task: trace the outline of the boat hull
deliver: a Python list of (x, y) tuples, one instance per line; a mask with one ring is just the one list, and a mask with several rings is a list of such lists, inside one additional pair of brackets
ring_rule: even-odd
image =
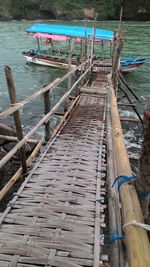
[[(46, 59), (38, 57), (24, 55), (24, 56), (27, 61), (27, 62), (40, 65), (46, 66), (59, 68), (68, 69), (68, 63), (55, 61), (54, 60)], [(75, 65), (71, 65), (72, 68), (76, 66)]]
[[(66, 69), (68, 69), (68, 63), (66, 59), (62, 58), (46, 56), (34, 55), (27, 54), (23, 54), (23, 55), (27, 61), (27, 62), (40, 65), (51, 67)], [(123, 61), (121, 64), (120, 70), (124, 73), (126, 73), (131, 72), (139, 68), (144, 62), (144, 60), (137, 60), (139, 61), (134, 63), (136, 64), (133, 64), (133, 62), (127, 62)], [(93, 69), (94, 72), (102, 71), (111, 71), (111, 64), (105, 64), (105, 61), (103, 65), (101, 61), (95, 61), (95, 63)], [(75, 59), (71, 65), (72, 70), (77, 64), (77, 61), (76, 63)]]

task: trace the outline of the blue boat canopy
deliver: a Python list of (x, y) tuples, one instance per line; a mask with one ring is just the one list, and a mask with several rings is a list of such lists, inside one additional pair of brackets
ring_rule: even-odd
[[(47, 34), (60, 35), (75, 38), (85, 38), (85, 34), (86, 36), (86, 38), (92, 38), (93, 36), (93, 28), (86, 28), (79, 26), (75, 26), (59, 25), (41, 24), (34, 24), (34, 25), (30, 27), (25, 31), (28, 33), (43, 33)], [(100, 29), (96, 29), (95, 38), (96, 39), (102, 41), (102, 40), (107, 41), (112, 41), (114, 36), (114, 32), (109, 30)]]

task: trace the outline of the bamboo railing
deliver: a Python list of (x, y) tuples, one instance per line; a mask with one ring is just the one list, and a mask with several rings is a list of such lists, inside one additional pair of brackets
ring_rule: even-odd
[[(127, 254), (129, 265), (131, 267), (148, 267), (149, 265), (150, 244), (149, 242), (147, 233), (145, 229), (139, 226), (132, 225), (132, 221), (136, 221), (139, 223), (143, 223), (143, 218), (142, 213), (134, 183), (128, 182), (123, 184), (120, 188), (119, 192), (121, 203), (121, 208), (123, 220), (124, 225), (130, 223), (130, 225), (123, 227), (125, 235), (125, 241), (127, 249)], [(111, 99), (111, 112), (113, 135), (113, 145), (115, 157), (117, 176), (124, 175), (128, 176), (132, 176), (132, 171), (130, 165), (128, 156), (127, 151), (125, 147), (123, 135), (119, 116), (115, 94), (112, 85), (110, 85), (112, 94)]]
[[(11, 69), (7, 66), (5, 66), (5, 70), (8, 87), (8, 89), (13, 96), (11, 96), (14, 100), (10, 102), (14, 105), (13, 106), (4, 111), (0, 113), (0, 118), (4, 118), (10, 115), (15, 114), (15, 122), (20, 127), (16, 127), (17, 137), (7, 137), (1, 136), (1, 139), (18, 141), (18, 143), (1, 159), (0, 164), (0, 169), (4, 167), (8, 162), (14, 156), (18, 150), (22, 149), (26, 143), (32, 141), (31, 137), (36, 133), (41, 126), (45, 125), (45, 140), (49, 141), (50, 137), (50, 126), (49, 122), (53, 115), (57, 112), (59, 108), (69, 97), (72, 92), (79, 86), (81, 81), (86, 77), (88, 73), (90, 73), (92, 66), (90, 64), (90, 58), (72, 70), (62, 77), (56, 79), (48, 85), (42, 88), (35, 93), (19, 103), (16, 103), (17, 101), (15, 90), (15, 87), (13, 81), (12, 73)], [(45, 116), (24, 136), (20, 134), (21, 121), (19, 114), (19, 109), (25, 105), (31, 102), (41, 95), (45, 96), (44, 97), (45, 111)], [(71, 87), (61, 98), (51, 110), (50, 103), (49, 93), (56, 89), (58, 85), (59, 85), (73, 75), (76, 71), (80, 69), (85, 66), (83, 74), (75, 82)], [(18, 171), (0, 192), (0, 200), (2, 199), (11, 187), (17, 180), (21, 175), (22, 173), (26, 173), (26, 169), (30, 164), (33, 158), (32, 154), (27, 161), (23, 158), (22, 167)], [(64, 121), (68, 117), (71, 110), (75, 105), (78, 97), (72, 99), (71, 106), (65, 114), (64, 112), (64, 117), (54, 131), (52, 138), (56, 134)], [(43, 144), (43, 138), (42, 141), (34, 140), (37, 144), (35, 149), (36, 153), (32, 152), (34, 156)], [(16, 116), (17, 113), (17, 118)]]

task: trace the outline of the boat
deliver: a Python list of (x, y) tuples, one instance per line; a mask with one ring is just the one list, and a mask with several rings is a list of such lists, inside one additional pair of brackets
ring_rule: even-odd
[[(109, 30), (100, 29), (96, 29), (78, 26), (55, 25), (45, 24), (34, 24), (26, 30), (27, 34), (37, 39), (37, 48), (23, 53), (23, 55), (28, 63), (38, 64), (46, 66), (59, 68), (68, 69), (68, 60), (69, 52), (71, 48), (71, 42), (78, 46), (77, 52), (73, 52), (77, 49), (73, 49), (71, 61), (70, 68), (74, 68), (78, 64), (85, 58), (91, 56), (92, 46), (93, 41), (94, 43), (94, 47), (93, 49), (95, 54), (93, 71), (97, 71), (102, 68), (103, 65), (109, 69), (111, 69), (112, 62), (111, 61), (111, 52), (114, 39), (114, 32)], [(120, 59), (120, 70), (124, 73), (130, 72), (138, 68), (145, 62), (145, 58), (140, 57), (134, 58), (128, 57), (124, 57)], [(63, 42), (68, 43), (69, 47), (68, 49), (62, 49), (62, 45), (59, 45), (59, 48), (54, 48), (54, 43), (59, 43)], [(44, 39), (44, 49), (41, 45), (41, 40)]]
[(131, 72), (142, 66), (145, 62), (145, 58), (141, 57), (135, 57), (137, 58), (129, 57), (122, 57), (120, 63), (122, 72), (126, 73)]

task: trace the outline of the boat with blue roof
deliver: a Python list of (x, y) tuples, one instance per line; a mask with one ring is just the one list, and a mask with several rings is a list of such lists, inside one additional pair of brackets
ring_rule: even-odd
[[(86, 58), (91, 56), (91, 49), (94, 40), (94, 71), (98, 71), (103, 65), (108, 68), (111, 68), (112, 64), (111, 56), (114, 39), (114, 32), (109, 30), (99, 29), (95, 29), (87, 27), (77, 26), (60, 25), (40, 24), (34, 24), (26, 30), (27, 34), (31, 36), (37, 40), (37, 48), (31, 50), (27, 52), (23, 52), (23, 55), (26, 59), (28, 63), (30, 63), (59, 68), (68, 69), (68, 62), (69, 52), (71, 49), (71, 63), (70, 67), (73, 68), (82, 61)], [(145, 58), (141, 57), (134, 58), (130, 57), (124, 57), (120, 59), (120, 70), (123, 72), (130, 72), (140, 67), (145, 62)], [(67, 47), (66, 42), (68, 45)]]

